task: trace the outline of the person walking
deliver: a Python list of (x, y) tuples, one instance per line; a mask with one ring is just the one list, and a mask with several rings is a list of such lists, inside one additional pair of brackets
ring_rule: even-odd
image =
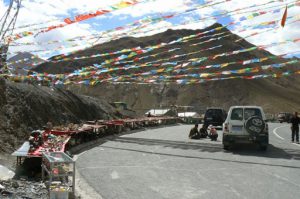
[(292, 138), (292, 142), (294, 142), (295, 140), (295, 136), (296, 138), (296, 142), (299, 144), (299, 131), (300, 117), (299, 119), (298, 114), (296, 111), (290, 121), (291, 123)]

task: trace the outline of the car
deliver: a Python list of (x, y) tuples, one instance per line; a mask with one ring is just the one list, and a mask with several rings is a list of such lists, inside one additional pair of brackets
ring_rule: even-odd
[(281, 123), (286, 122), (288, 122), (289, 124), (291, 117), (292, 119), (293, 114), (291, 113), (285, 112), (281, 112), (277, 115), (279, 116), (277, 117), (279, 122)]
[(263, 110), (261, 106), (233, 106), (229, 109), (227, 117), (223, 125), (223, 136), (222, 140), (224, 150), (228, 150), (232, 145), (237, 144), (251, 143), (258, 144), (261, 150), (266, 150), (268, 146), (269, 142), (269, 138), (268, 125), (266, 121), (266, 117)]
[(207, 108), (207, 109), (204, 116), (204, 125), (206, 128), (210, 125), (212, 125), (216, 127), (219, 126), (222, 128), (222, 125), (225, 120), (227, 115), (226, 111), (222, 108), (219, 108), (213, 107), (211, 108)]

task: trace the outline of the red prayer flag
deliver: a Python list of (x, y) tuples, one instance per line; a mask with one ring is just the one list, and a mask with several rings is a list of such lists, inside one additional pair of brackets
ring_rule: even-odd
[(73, 22), (70, 18), (66, 18), (65, 20), (64, 18), (64, 22), (68, 24), (74, 23)]
[(281, 26), (284, 27), (285, 25), (285, 24), (287, 17), (287, 5), (281, 21)]

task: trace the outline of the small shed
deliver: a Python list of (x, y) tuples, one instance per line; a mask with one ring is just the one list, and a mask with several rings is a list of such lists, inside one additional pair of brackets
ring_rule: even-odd
[(152, 109), (148, 111), (144, 114), (147, 116), (149, 115), (149, 112), (151, 116), (159, 117), (160, 116), (176, 116), (176, 112), (174, 110), (168, 109)]

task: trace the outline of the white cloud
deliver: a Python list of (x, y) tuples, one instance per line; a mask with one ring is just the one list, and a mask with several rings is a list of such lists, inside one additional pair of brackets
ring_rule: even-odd
[[(260, 5), (270, 1), (268, 0), (257, 0), (247, 1), (233, 0), (226, 3), (203, 9), (198, 10), (199, 17), (212, 16), (213, 12), (218, 11), (225, 11), (229, 12), (235, 10), (252, 6), (252, 8), (244, 10), (238, 11), (244, 14), (228, 14), (234, 22), (241, 21), (240, 24), (233, 27), (233, 32), (238, 35), (242, 37), (249, 36), (251, 33), (258, 32), (259, 34), (255, 36), (252, 36), (246, 39), (247, 40), (255, 45), (264, 45), (274, 43), (291, 39), (299, 38), (299, 32), (296, 30), (299, 30), (300, 22), (288, 25), (288, 23), (292, 21), (289, 18), (286, 23), (287, 25), (283, 28), (280, 27), (280, 23), (277, 24), (276, 28), (271, 28), (274, 30), (264, 33), (260, 33), (270, 28), (266, 27), (259, 29), (253, 29), (250, 27), (254, 24), (259, 24), (265, 22), (276, 20), (281, 20), (284, 10), (285, 3), (296, 2), (293, 0), (282, 2), (273, 3), (268, 5), (260, 6)], [(288, 44), (267, 48), (268, 51), (277, 55), (295, 51), (300, 50), (300, 43), (286, 43)], [(214, 23), (215, 21), (213, 18), (209, 18), (205, 20), (200, 20), (191, 24), (179, 26), (178, 28), (182, 28), (199, 29), (206, 27)], [(252, 10), (253, 12), (266, 11), (270, 13), (256, 17), (251, 20), (240, 21), (241, 17), (250, 15)], [(296, 6), (288, 9), (288, 17), (291, 16), (299, 15), (300, 11), (300, 6)], [(281, 12), (277, 13), (271, 13), (270, 11), (277, 8), (281, 8)], [(240, 32), (244, 27), (249, 27), (244, 31)], [(187, 16), (185, 20), (190, 19)], [(246, 10), (249, 13), (245, 13)], [(257, 6), (253, 6), (254, 5), (259, 5)]]
[(149, 27), (145, 29), (144, 29), (142, 33), (138, 33), (138, 30), (136, 34), (131, 34), (131, 36), (137, 37), (141, 37), (148, 36), (162, 32), (168, 30), (166, 29), (170, 29), (172, 27), (172, 23), (166, 22), (167, 21), (164, 21), (160, 22)]
[(187, 3), (193, 2), (189, 0), (153, 0), (155, 1), (150, 1), (145, 3), (141, 3), (134, 6), (119, 10), (120, 11), (113, 12), (114, 15), (126, 14), (134, 17), (138, 17), (151, 14), (164, 13), (170, 12), (169, 13), (182, 11), (187, 9), (192, 6), (191, 5)]
[[(112, 12), (111, 15), (103, 15), (96, 18), (99, 23), (87, 21), (71, 25), (51, 31), (47, 33), (41, 34), (36, 37), (29, 37), (19, 40), (21, 42), (46, 42), (50, 40), (63, 40), (77, 36), (88, 35), (97, 32), (96, 28), (105, 28), (105, 24), (110, 22), (108, 16), (119, 17), (123, 21), (131, 17), (136, 17), (143, 18), (150, 15), (158, 16), (159, 14), (163, 15), (176, 12), (181, 12), (195, 6), (195, 0), (153, 0), (146, 3), (142, 3), (131, 7)], [(95, 11), (101, 8), (107, 8), (107, 6), (114, 5), (122, 0), (90, 0), (86, 1), (78, 0), (33, 0), (31, 1), (23, 1), (23, 6), (18, 17), (17, 26), (26, 24), (39, 23), (52, 20), (57, 20), (47, 24), (56, 24), (63, 19), (67, 17)], [(269, 5), (258, 6), (271, 0), (252, 0), (250, 1), (232, 0), (225, 3), (209, 7), (203, 8), (185, 15), (181, 15), (184, 20), (188, 22), (198, 18), (200, 19), (204, 17), (210, 16), (217, 11), (230, 11), (249, 6), (258, 5), (246, 11), (261, 9), (259, 11), (268, 11), (275, 8), (266, 8), (272, 6), (284, 6), (284, 4), (295, 0), (289, 0), (282, 2), (273, 3)], [(248, 41), (256, 45), (262, 45), (280, 41), (287, 39), (294, 39), (299, 37), (297, 30), (299, 30), (299, 22), (274, 31), (247, 38)], [(280, 20), (284, 9), (280, 13), (272, 14), (269, 13), (250, 20), (241, 21), (240, 25), (236, 26), (233, 32), (242, 36), (246, 36), (253, 32), (264, 31), (260, 29), (253, 30), (249, 28), (245, 31), (240, 33), (239, 30), (246, 26), (276, 19)], [(203, 20), (174, 27), (172, 29), (202, 29), (216, 22), (215, 18), (210, 18)], [(146, 31), (148, 35), (157, 33), (163, 31), (173, 25), (167, 21), (156, 23), (149, 25), (142, 32)], [(300, 44), (289, 44), (267, 49), (276, 54), (280, 54), (300, 49)], [(288, 9), (288, 17), (300, 13), (300, 6)], [(45, 46), (43, 45), (30, 48), (31, 49), (56, 49), (60, 44)], [(251, 12), (244, 14), (235, 14), (230, 16), (234, 21), (238, 21), (240, 17), (249, 15)], [(10, 48), (11, 51), (28, 50), (27, 46), (23, 47), (15, 47)], [(128, 34), (128, 30), (114, 32), (120, 35)], [(133, 36), (146, 36), (140, 32), (136, 32)], [(74, 49), (78, 49), (78, 47), (66, 46), (67, 50)], [(4, 9), (3, 0), (0, 3), (0, 11)], [(82, 45), (87, 43), (78, 41), (74, 44)], [(105, 38), (99, 41), (109, 41)], [(45, 26), (44, 22), (40, 27)], [(120, 26), (117, 23), (115, 27)]]
[(4, 13), (5, 12), (5, 8), (4, 3), (2, 0), (0, 3), (0, 13)]
[[(299, 21), (298, 23), (287, 25), (283, 28), (281, 28), (279, 23), (277, 24), (277, 28), (272, 31), (260, 34), (245, 39), (247, 40), (255, 45), (264, 45), (285, 40), (299, 38), (299, 34), (297, 32), (297, 27), (299, 31)], [(277, 20), (281, 20), (284, 11), (284, 7), (287, 3), (292, 2), (296, 2), (293, 0), (288, 0), (288, 1), (272, 3), (273, 4), (262, 6), (257, 6), (247, 10), (258, 12), (257, 10), (270, 12), (264, 15), (254, 18), (250, 20), (241, 21), (240, 25), (238, 25), (233, 29), (238, 30), (245, 29), (242, 27), (249, 26), (255, 24), (259, 24), (263, 22)], [(223, 5), (214, 7), (218, 10), (222, 10), (229, 11), (234, 10), (245, 7), (255, 5), (253, 4), (260, 5), (270, 1), (268, 0), (257, 0), (245, 1), (233, 0)], [(300, 50), (300, 44), (288, 43), (288, 44), (267, 48), (270, 52), (277, 55), (285, 53), (294, 51), (298, 49)], [(243, 37), (247, 36), (254, 32), (264, 31), (266, 29), (253, 29), (252, 30), (250, 26), (246, 31), (241, 32), (235, 31), (233, 32)], [(300, 9), (299, 5), (288, 9), (288, 17), (296, 15), (300, 13)], [(247, 16), (252, 12), (238, 15), (231, 15), (232, 21), (239, 21), (240, 17)], [(281, 8), (281, 12), (277, 13), (271, 13), (270, 10), (273, 10), (277, 8)], [(287, 20), (286, 23), (290, 23), (290, 20)], [(279, 6), (281, 7), (274, 7)]]
[[(62, 43), (49, 44), (45, 44), (45, 42), (50, 41), (59, 40), (63, 41), (69, 38), (73, 38), (78, 36), (89, 35), (97, 32), (90, 28), (92, 27), (89, 25), (91, 24), (83, 23), (79, 24), (73, 24), (66, 28), (54, 30), (46, 33), (40, 34), (38, 36), (34, 37), (25, 37), (24, 39), (20, 39), (20, 42), (42, 42), (42, 44), (38, 45), (30, 46), (30, 51), (42, 50), (46, 51), (41, 53), (36, 53), (40, 56), (44, 58), (48, 58), (48, 57), (53, 55), (54, 50), (56, 54), (69, 52), (80, 49), (87, 45), (90, 45), (84, 40), (77, 40), (76, 42), (68, 43), (60, 44)], [(28, 46), (21, 46), (19, 47), (11, 47), (9, 52), (28, 51)]]

